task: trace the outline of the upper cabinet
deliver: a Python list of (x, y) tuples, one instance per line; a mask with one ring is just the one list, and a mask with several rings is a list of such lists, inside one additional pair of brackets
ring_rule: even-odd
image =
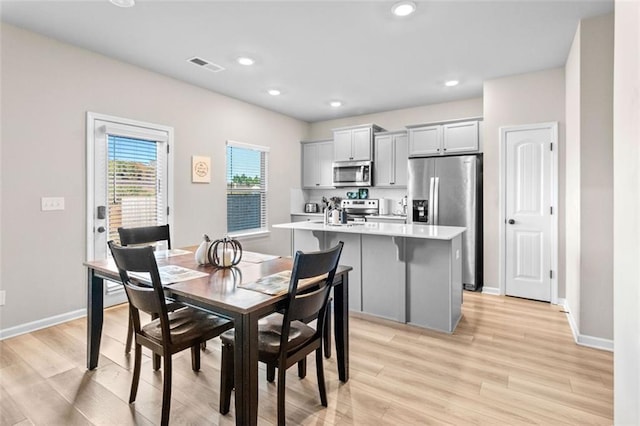
[(307, 189), (316, 188), (333, 188), (332, 183), (332, 165), (334, 153), (334, 145), (333, 140), (323, 140), (302, 142), (302, 187)]
[(333, 130), (334, 156), (334, 161), (372, 161), (372, 145), (374, 132), (384, 130), (379, 127), (371, 124), (335, 129)]
[(375, 154), (374, 175), (374, 185), (377, 187), (407, 187), (408, 140), (407, 131), (400, 131), (398, 132), (389, 132), (377, 133), (374, 138), (374, 150)]
[(470, 152), (478, 152), (480, 144), (479, 120), (467, 120), (469, 121), (449, 122), (449, 123), (412, 126), (407, 126), (409, 129), (409, 156), (443, 155)]

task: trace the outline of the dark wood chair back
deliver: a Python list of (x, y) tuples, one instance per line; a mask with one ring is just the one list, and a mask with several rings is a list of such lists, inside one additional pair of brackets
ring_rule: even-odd
[(151, 243), (161, 241), (167, 241), (167, 248), (171, 249), (170, 229), (168, 224), (165, 225), (127, 228), (120, 227), (118, 230), (121, 246), (125, 246)]
[[(310, 253), (296, 252), (289, 287), (289, 299), (284, 313), (283, 328), (281, 338), (281, 353), (287, 354), (286, 346), (289, 339), (290, 322), (298, 320), (307, 323), (313, 319), (319, 319), (314, 339), (322, 337), (324, 318), (331, 288), (343, 246), (343, 242), (339, 242), (336, 246), (328, 250)], [(325, 279), (319, 283), (317, 289), (298, 294), (298, 285), (301, 280), (326, 275)]]
[[(169, 343), (170, 335), (168, 321), (168, 312), (153, 248), (149, 246), (141, 247), (120, 247), (110, 240), (109, 246), (128, 298), (129, 302), (134, 331), (139, 334), (141, 327), (139, 311), (146, 312), (154, 318), (160, 318), (163, 335), (163, 340), (168, 339), (165, 343)], [(128, 272), (149, 273), (151, 281), (151, 287), (131, 280)]]

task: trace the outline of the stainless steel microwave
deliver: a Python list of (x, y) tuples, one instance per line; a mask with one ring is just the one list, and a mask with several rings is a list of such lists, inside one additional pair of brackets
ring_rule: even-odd
[(333, 162), (333, 186), (337, 187), (372, 186), (372, 161), (355, 161), (353, 162)]

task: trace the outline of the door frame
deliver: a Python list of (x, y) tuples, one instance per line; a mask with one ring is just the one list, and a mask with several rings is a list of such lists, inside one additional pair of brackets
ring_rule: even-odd
[(506, 135), (510, 132), (516, 131), (548, 129), (551, 135), (551, 142), (554, 148), (551, 152), (550, 198), (554, 212), (551, 216), (550, 231), (550, 252), (551, 256), (550, 265), (553, 274), (550, 280), (551, 288), (551, 304), (558, 304), (558, 216), (559, 211), (558, 198), (558, 153), (559, 149), (558, 136), (558, 122), (544, 122), (533, 124), (499, 127), (500, 146), (499, 188), (499, 286), (499, 295), (506, 295), (506, 194)]
[(95, 224), (94, 215), (94, 208), (95, 200), (93, 190), (95, 182), (95, 170), (94, 166), (95, 146), (95, 125), (96, 121), (110, 121), (115, 123), (148, 128), (155, 129), (167, 132), (168, 138), (167, 143), (170, 148), (167, 157), (167, 170), (168, 174), (167, 187), (167, 205), (171, 207), (167, 217), (167, 221), (173, 233), (174, 201), (174, 185), (173, 178), (174, 174), (173, 155), (174, 148), (173, 144), (174, 140), (174, 131), (173, 127), (124, 118), (87, 111), (86, 116), (86, 260), (90, 260), (94, 259), (94, 250), (93, 237)]

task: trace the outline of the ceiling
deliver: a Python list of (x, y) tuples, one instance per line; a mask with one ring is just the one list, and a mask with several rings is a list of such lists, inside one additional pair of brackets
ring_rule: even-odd
[[(580, 19), (613, 12), (613, 0), (530, 1), (520, 0), (486, 1), (417, 1), (417, 12), (401, 19), (389, 13), (394, 1), (188, 1), (138, 0), (133, 8), (119, 8), (107, 0), (75, 1), (0, 1), (2, 21), (220, 93), (310, 122), (482, 96), (482, 81), (503, 76), (563, 66)], [(224, 71), (213, 73), (187, 61), (196, 56), (224, 67)], [(235, 59), (242, 54), (255, 58), (255, 64), (249, 67), (238, 64)], [(445, 87), (443, 82), (454, 79), (461, 81), (457, 87)], [(343, 107), (331, 108), (328, 103), (333, 100), (343, 101)], [(279, 97), (266, 94), (271, 87), (283, 92)]]

